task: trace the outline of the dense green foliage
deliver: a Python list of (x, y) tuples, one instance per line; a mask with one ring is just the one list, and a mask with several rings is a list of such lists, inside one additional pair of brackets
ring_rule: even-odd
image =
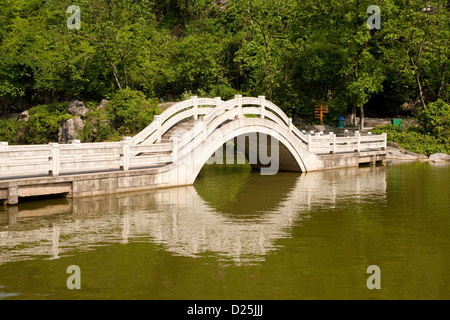
[(156, 112), (157, 106), (156, 102), (151, 103), (151, 102), (147, 100), (143, 94), (139, 92), (126, 89), (118, 90), (107, 105), (108, 112), (113, 125), (117, 130), (120, 135), (132, 135), (137, 133), (143, 129), (153, 121), (153, 116)]
[(433, 134), (436, 138), (444, 140), (450, 140), (450, 105), (446, 103), (442, 100), (438, 100), (438, 101), (428, 104), (427, 109), (422, 111), (419, 115), (418, 118), (423, 129), (427, 132)]
[[(144, 95), (140, 92), (127, 89), (123, 89), (116, 92), (106, 106), (100, 107), (95, 103), (90, 102), (86, 104), (89, 111), (84, 117), (85, 125), (78, 133), (78, 138), (83, 142), (118, 141), (124, 136), (131, 136), (136, 134), (153, 121), (154, 114), (158, 112), (157, 101), (146, 99)], [(74, 117), (74, 116), (67, 113), (68, 102), (59, 103), (55, 102), (49, 104), (39, 105), (34, 107), (29, 110), (29, 120), (26, 122), (23, 120), (16, 121), (10, 118), (4, 118), (0, 117), (0, 133), (1, 141), (6, 141), (10, 143), (19, 143), (42, 144), (58, 141), (58, 129), (63, 125), (64, 121)]]
[(37, 106), (30, 109), (29, 112), (30, 117), (25, 126), (24, 140), (29, 143), (38, 144), (45, 144), (51, 142), (58, 142), (58, 128), (62, 125), (64, 121), (72, 117), (72, 116), (66, 113), (68, 103), (59, 103), (55, 102), (50, 104)]
[(393, 125), (380, 126), (371, 131), (375, 134), (387, 133), (387, 138), (388, 142), (395, 142), (402, 147), (413, 152), (428, 155), (435, 153), (445, 153), (450, 154), (450, 106), (442, 100), (427, 104), (427, 109), (420, 112), (418, 116), (420, 127), (410, 127), (402, 130)]
[(110, 116), (107, 110), (102, 108), (98, 110), (93, 110), (86, 115), (86, 121), (85, 125), (82, 130), (78, 134), (78, 139), (82, 142), (92, 142), (113, 141), (117, 141), (121, 138), (117, 131), (113, 129), (113, 127), (109, 124), (111, 123)]
[(1, 141), (12, 142), (16, 140), (17, 140), (17, 138), (16, 134), (17, 134), (19, 128), (23, 125), (24, 125), (24, 121), (16, 121), (10, 118), (6, 118), (0, 117), (0, 139)]
[[(446, 103), (450, 103), (449, 68), (450, 49), (449, 5), (442, 1), (376, 0), (381, 12), (381, 29), (368, 29), (366, 21), (372, 13), (367, 13), (367, 8), (375, 3), (370, 0), (303, 0), (196, 0), (80, 0), (74, 3), (70, 0), (1, 0), (0, 8), (0, 113), (7, 114), (36, 106), (74, 99), (99, 102), (104, 98), (113, 99), (110, 110), (92, 110), (87, 128), (83, 130), (83, 138), (96, 140), (133, 133), (153, 116), (155, 99), (174, 100), (193, 95), (230, 98), (235, 94), (254, 95), (264, 94), (291, 116), (299, 115), (313, 123), (314, 104), (323, 103), (330, 106), (330, 113), (325, 119), (331, 124), (340, 114), (393, 116), (410, 112), (405, 106), (416, 103), (420, 111), (440, 99)], [(38, 141), (53, 138), (54, 132), (46, 136), (40, 131), (53, 130), (63, 117), (58, 110), (50, 119), (43, 119), (40, 111), (29, 120), (40, 127), (31, 140)], [(75, 3), (81, 10), (81, 29), (69, 29), (67, 8)], [(2, 120), (1, 139), (9, 140), (16, 129)], [(442, 132), (442, 123), (426, 129)], [(116, 127), (108, 133), (108, 121)], [(133, 91), (139, 98), (126, 96)]]

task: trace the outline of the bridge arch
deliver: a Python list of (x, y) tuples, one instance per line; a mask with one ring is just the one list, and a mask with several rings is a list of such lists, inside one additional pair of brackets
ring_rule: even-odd
[[(271, 163), (253, 163), (253, 167), (270, 170), (307, 172), (304, 158), (310, 156), (305, 148), (299, 145), (299, 141), (287, 132), (286, 128), (266, 119), (256, 118), (242, 118), (230, 122), (218, 128), (199, 144), (191, 146), (191, 152), (185, 151), (186, 155), (179, 161), (181, 170), (186, 170), (186, 184), (193, 184), (202, 168), (211, 156), (228, 141), (241, 137), (251, 135), (257, 135), (259, 147), (270, 140), (270, 155), (266, 154), (260, 154), (261, 150), (257, 150), (259, 161), (263, 155), (268, 157)], [(270, 137), (267, 141), (263, 141), (262, 135)], [(275, 146), (276, 150), (271, 148)]]

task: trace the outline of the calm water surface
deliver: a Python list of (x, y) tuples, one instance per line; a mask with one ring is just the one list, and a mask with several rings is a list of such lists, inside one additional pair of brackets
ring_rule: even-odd
[[(338, 170), (303, 174), (281, 173), (274, 176), (262, 176), (246, 167), (214, 166), (205, 167), (194, 186), (81, 199), (54, 199), (20, 203), (18, 207), (0, 207), (0, 299), (450, 299), (450, 166), (427, 163), (403, 163), (378, 167)], [(81, 269), (81, 290), (68, 290), (66, 268), (75, 264)], [(366, 285), (369, 265), (378, 265), (381, 271), (381, 290), (369, 290)]]

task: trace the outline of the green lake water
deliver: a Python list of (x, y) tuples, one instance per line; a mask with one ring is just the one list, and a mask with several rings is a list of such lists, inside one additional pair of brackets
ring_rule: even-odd
[[(12, 207), (0, 207), (0, 299), (314, 299), (450, 299), (450, 165), (417, 162), (309, 173), (279, 173), (273, 176), (262, 176), (245, 166), (206, 166), (193, 186), (77, 199), (46, 199), (24, 202)], [(66, 284), (68, 277), (67, 268), (72, 265), (79, 265), (81, 289), (69, 290)], [(371, 265), (379, 266), (381, 289), (369, 290), (366, 283), (369, 276), (366, 269)]]

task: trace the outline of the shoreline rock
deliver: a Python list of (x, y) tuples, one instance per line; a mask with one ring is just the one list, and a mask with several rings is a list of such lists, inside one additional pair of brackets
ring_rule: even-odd
[(411, 152), (410, 152), (405, 149), (404, 149), (388, 146), (386, 150), (386, 160), (398, 160), (419, 161), (425, 161), (429, 159), (426, 155), (418, 154)]
[(441, 163), (450, 162), (450, 155), (442, 153), (438, 153), (428, 156), (421, 154), (414, 153), (406, 150), (407, 149), (400, 148), (393, 146), (388, 146), (386, 150), (386, 160), (390, 160), (413, 161), (430, 161), (436, 163)]
[(436, 154), (432, 154), (429, 156), (429, 160), (434, 162), (437, 163), (441, 163), (450, 162), (450, 155), (448, 155), (444, 153), (434, 153)]

